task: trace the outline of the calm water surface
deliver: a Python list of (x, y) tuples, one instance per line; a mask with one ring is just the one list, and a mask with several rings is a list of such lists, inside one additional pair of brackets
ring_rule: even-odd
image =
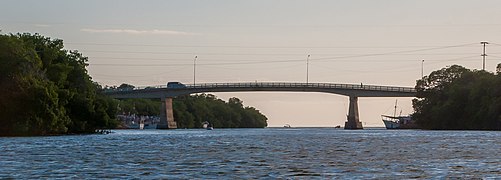
[(16, 137), (0, 138), (0, 178), (44, 179), (49, 178), (102, 178), (179, 179), (343, 179), (349, 178), (362, 179), (391, 179), (414, 178), (430, 179), (459, 178), (473, 178), (496, 179), (501, 178), (501, 132), (471, 131), (370, 130), (346, 130), (326, 128), (282, 129), (276, 128), (264, 129), (219, 129), (211, 130), (116, 130), (114, 134), (104, 135), (58, 136), (52, 137)]

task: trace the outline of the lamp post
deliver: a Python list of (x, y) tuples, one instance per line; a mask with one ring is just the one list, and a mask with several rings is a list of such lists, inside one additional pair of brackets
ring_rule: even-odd
[(306, 74), (306, 82), (308, 85), (309, 81), (309, 61), (310, 55), (307, 56), (307, 60), (306, 63), (307, 61)]
[(193, 85), (197, 84), (196, 83), (196, 63), (197, 57), (196, 55), (194, 59), (194, 63), (193, 66), (194, 64), (193, 73)]
[(421, 71), (421, 79), (423, 79), (424, 75), (424, 60), (422, 60)]

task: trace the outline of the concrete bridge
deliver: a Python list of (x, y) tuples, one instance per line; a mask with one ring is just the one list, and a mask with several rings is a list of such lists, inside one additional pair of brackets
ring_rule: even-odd
[(362, 124), (359, 119), (358, 104), (358, 97), (415, 97), (416, 93), (415, 89), (411, 87), (380, 86), (376, 85), (350, 84), (318, 83), (296, 83), (274, 82), (258, 82), (254, 83), (215, 83), (193, 84), (184, 85), (182, 84), (176, 84), (173, 86), (168, 86), (142, 87), (131, 89), (109, 89), (104, 92), (111, 97), (119, 99), (138, 98), (159, 98), (162, 100), (161, 119), (157, 127), (161, 129), (171, 129), (178, 128), (173, 116), (172, 99), (178, 96), (198, 93), (219, 92), (241, 92), (264, 91), (310, 92), (319, 92), (349, 96), (350, 105), (347, 120), (344, 127), (346, 129), (363, 129)]

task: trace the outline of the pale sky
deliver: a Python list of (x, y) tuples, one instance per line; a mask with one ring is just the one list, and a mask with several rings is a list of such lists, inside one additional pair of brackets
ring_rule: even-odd
[[(494, 71), (497, 64), (501, 62), (501, 1), (497, 0), (262, 0), (174, 0), (168, 1), (92, 0), (78, 1), (56, 0), (45, 1), (31, 0), (2, 0), (0, 7), (0, 29), (2, 33), (30, 32), (64, 40), (67, 50), (78, 50), (89, 57), (89, 74), (102, 85), (116, 85), (127, 83), (139, 86), (160, 85), (170, 81), (193, 83), (193, 59), (197, 56), (196, 83), (236, 82), (306, 82), (306, 56), (311, 55), (309, 67), (309, 82), (342, 83), (406, 86), (413, 87), (417, 78), (421, 78), (421, 65), (424, 58), (424, 75), (454, 63), (473, 69), (482, 69), (482, 50), (481, 41), (488, 41), (486, 67), (487, 71)], [(214, 93), (224, 100), (234, 96), (243, 100), (245, 105), (256, 107), (269, 118), (269, 126), (282, 126), (289, 123), (292, 127), (344, 125), (348, 107), (348, 98), (340, 95), (316, 93), (251, 92), (247, 93)], [(360, 118), (364, 126), (383, 126), (380, 114), (393, 114), (393, 107), (396, 99), (402, 114), (412, 113), (412, 98), (359, 98)]]

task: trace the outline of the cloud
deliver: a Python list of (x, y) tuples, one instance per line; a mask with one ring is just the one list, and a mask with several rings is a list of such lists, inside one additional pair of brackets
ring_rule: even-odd
[(43, 24), (33, 24), (33, 26), (38, 27), (42, 27), (46, 28), (47, 27), (51, 27), (51, 25)]
[(149, 34), (156, 35), (197, 35), (199, 34), (193, 33), (179, 31), (165, 30), (159, 30), (155, 29), (151, 30), (144, 30), (124, 29), (91, 29), (86, 28), (80, 30), (84, 32), (95, 33), (119, 33), (128, 34), (145, 35)]

